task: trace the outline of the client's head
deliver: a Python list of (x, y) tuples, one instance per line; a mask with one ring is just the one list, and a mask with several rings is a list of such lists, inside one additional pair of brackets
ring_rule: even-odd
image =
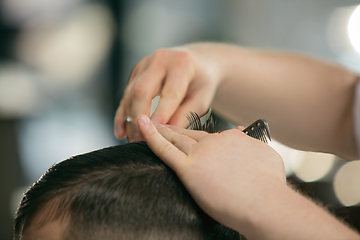
[(238, 233), (221, 225), (204, 213), (194, 202), (173, 171), (169, 168), (156, 156), (152, 152), (144, 142), (140, 142), (111, 147), (81, 155), (76, 156), (52, 166), (25, 194), (19, 206), (14, 223), (15, 229), (15, 239), (21, 239), (25, 240), (36, 239), (131, 239), (137, 240), (146, 239), (239, 239)]

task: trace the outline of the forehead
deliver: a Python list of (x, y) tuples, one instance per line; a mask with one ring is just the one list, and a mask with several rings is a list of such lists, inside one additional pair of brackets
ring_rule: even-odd
[(54, 204), (47, 203), (38, 210), (29, 221), (26, 225), (22, 236), (20, 240), (59, 240), (63, 239), (64, 232), (67, 226), (67, 219), (60, 217), (54, 220), (51, 219), (51, 216), (54, 212)]

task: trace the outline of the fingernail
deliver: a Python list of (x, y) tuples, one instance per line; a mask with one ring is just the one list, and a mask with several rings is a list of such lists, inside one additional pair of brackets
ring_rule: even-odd
[(245, 129), (245, 127), (241, 126), (237, 126), (239, 127), (235, 128), (241, 131)]
[(149, 123), (150, 119), (145, 115), (141, 115), (140, 117), (139, 115), (139, 123), (140, 123), (145, 125)]
[(122, 128), (121, 127), (117, 127), (116, 130), (115, 134), (117, 138), (121, 138), (124, 132)]

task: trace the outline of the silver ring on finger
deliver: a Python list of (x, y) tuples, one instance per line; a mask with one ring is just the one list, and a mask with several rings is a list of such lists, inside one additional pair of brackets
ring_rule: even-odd
[(131, 123), (132, 121), (132, 117), (130, 116), (125, 116), (125, 119), (124, 119), (126, 123)]

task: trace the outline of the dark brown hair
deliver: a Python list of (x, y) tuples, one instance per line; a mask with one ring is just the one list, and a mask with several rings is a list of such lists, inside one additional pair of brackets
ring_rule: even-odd
[(175, 173), (162, 162), (148, 147), (145, 142), (137, 142), (111, 147), (76, 156), (54, 165), (33, 185), (26, 192), (19, 206), (14, 223), (14, 239), (19, 239), (28, 223), (36, 212), (47, 203), (55, 199), (58, 204), (54, 204), (54, 213), (47, 217), (45, 222), (54, 220), (65, 215), (69, 216), (70, 223), (64, 235), (66, 239), (154, 239), (158, 240), (165, 239), (240, 239), (239, 234), (232, 230), (223, 226), (204, 213), (193, 200), (177, 177)]

